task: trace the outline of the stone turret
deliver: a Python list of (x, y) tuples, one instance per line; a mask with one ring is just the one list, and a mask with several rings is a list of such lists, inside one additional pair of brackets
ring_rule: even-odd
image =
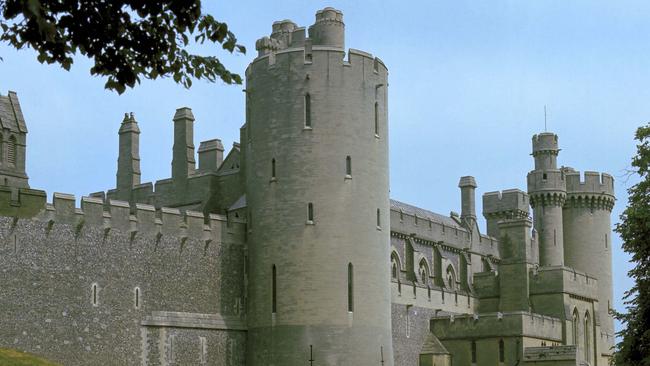
[(483, 214), (487, 223), (487, 235), (497, 238), (500, 237), (498, 222), (505, 219), (527, 218), (529, 215), (529, 198), (526, 193), (518, 189), (509, 189), (501, 192), (497, 191), (493, 192), (488, 192), (483, 195)]
[(139, 148), (139, 140), (140, 130), (133, 114), (126, 113), (122, 122), (118, 133), (119, 137), (119, 142), (118, 165), (116, 177), (116, 187), (118, 191), (118, 195), (117, 199), (130, 200), (130, 195), (132, 188), (136, 185), (140, 184), (141, 178)]
[(564, 233), (565, 243), (564, 252), (566, 265), (595, 276), (598, 280), (598, 298), (599, 304), (597, 321), (599, 321), (601, 330), (600, 341), (603, 352), (609, 354), (614, 341), (614, 326), (613, 319), (609, 313), (609, 309), (613, 306), (611, 228), (611, 212), (615, 202), (613, 177), (609, 174), (587, 171), (582, 178), (580, 173), (569, 168), (564, 169), (566, 179), (567, 197), (563, 212)]
[(175, 115), (173, 119), (174, 123), (174, 140), (173, 149), (172, 172), (172, 179), (176, 182), (182, 182), (187, 180), (188, 176), (192, 175), (196, 168), (196, 164), (194, 154), (193, 131), (194, 123), (195, 119), (191, 109), (187, 107), (176, 109)]
[(560, 266), (564, 264), (564, 240), (562, 214), (562, 210), (566, 197), (566, 185), (563, 172), (557, 168), (557, 156), (560, 150), (558, 146), (558, 136), (552, 133), (542, 133), (532, 137), (533, 153), (536, 168), (528, 174), (528, 193), (530, 197), (530, 203), (533, 208), (534, 226), (539, 236), (540, 266)]
[(342, 12), (330, 7), (325, 8), (316, 13), (316, 20), (315, 24), (309, 27), (309, 36), (313, 43), (313, 45), (318, 45), (334, 47), (344, 49), (344, 37), (345, 27), (343, 21), (343, 16)]
[(26, 143), (27, 128), (17, 96), (15, 92), (9, 91), (7, 96), (0, 95), (0, 185), (14, 187), (25, 188), (29, 187), (27, 174), (25, 169)]
[(275, 22), (271, 36), (257, 41), (259, 55), (246, 70), (247, 118), (242, 148), (245, 157), (246, 197), (249, 214), (249, 293), (247, 364), (252, 365), (307, 365), (312, 360), (315, 366), (366, 365), (383, 360), (385, 366), (393, 366), (389, 272), (389, 248), (388, 146), (386, 102), (387, 69), (380, 60), (365, 52), (350, 50), (348, 60), (344, 59), (342, 13), (328, 7), (318, 13), (308, 39), (301, 40), (301, 29), (289, 21)]

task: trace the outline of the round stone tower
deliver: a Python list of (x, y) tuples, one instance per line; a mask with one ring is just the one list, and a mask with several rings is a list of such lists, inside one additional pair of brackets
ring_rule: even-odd
[(564, 239), (563, 228), (563, 207), (566, 197), (566, 185), (563, 172), (557, 168), (557, 156), (560, 150), (558, 146), (558, 136), (552, 133), (542, 133), (532, 137), (532, 153), (535, 163), (535, 169), (528, 174), (527, 179), (531, 207), (533, 208), (534, 226), (539, 236), (539, 250), (540, 266), (560, 266), (564, 264), (564, 252), (563, 243)]
[(581, 179), (580, 173), (565, 167), (567, 198), (563, 213), (565, 244), (565, 257), (566, 265), (596, 277), (598, 285), (598, 308), (601, 334), (600, 339), (602, 352), (608, 354), (614, 342), (614, 323), (609, 311), (613, 303), (612, 274), (611, 225), (611, 212), (615, 201), (613, 177), (605, 173), (589, 172), (584, 172), (584, 180)]
[(381, 61), (362, 51), (350, 50), (345, 60), (342, 13), (330, 7), (319, 11), (307, 38), (304, 29), (287, 20), (274, 23), (272, 36), (257, 41), (258, 56), (246, 70), (247, 120), (242, 136), (249, 222), (248, 285), (248, 364), (285, 366), (300, 365), (393, 365), (389, 276), (389, 195), (387, 109), (387, 69)]

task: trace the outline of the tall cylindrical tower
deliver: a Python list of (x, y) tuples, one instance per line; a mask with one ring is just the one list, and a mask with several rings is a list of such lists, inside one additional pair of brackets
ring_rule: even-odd
[(601, 344), (601, 352), (605, 354), (611, 354), (611, 347), (614, 342), (614, 329), (613, 318), (608, 314), (613, 302), (612, 276), (611, 223), (611, 212), (615, 201), (613, 177), (605, 173), (589, 172), (584, 172), (584, 180), (581, 180), (580, 173), (567, 168), (566, 177), (567, 199), (563, 213), (565, 244), (565, 260), (567, 265), (596, 277), (598, 282), (598, 308), (601, 334), (599, 340)]
[(539, 236), (539, 254), (541, 266), (555, 266), (564, 264), (564, 253), (563, 242), (564, 238), (563, 229), (562, 208), (566, 198), (566, 187), (563, 172), (557, 168), (557, 156), (560, 150), (558, 146), (558, 136), (552, 133), (542, 133), (532, 137), (532, 155), (535, 161), (535, 169), (529, 173), (527, 178), (530, 203), (533, 209), (534, 226)]
[(288, 21), (276, 22), (272, 36), (257, 41), (258, 56), (247, 69), (247, 119), (243, 144), (245, 158), (247, 203), (250, 215), (248, 297), (248, 361), (250, 365), (279, 366), (306, 365), (351, 365), (393, 365), (389, 279), (389, 195), (387, 113), (387, 69), (380, 60), (365, 52), (349, 50), (348, 59), (344, 59), (342, 13), (327, 7), (318, 13), (309, 38), (305, 36), (305, 30)]

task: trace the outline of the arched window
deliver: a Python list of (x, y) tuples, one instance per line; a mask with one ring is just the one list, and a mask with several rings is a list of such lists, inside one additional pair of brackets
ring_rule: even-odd
[(15, 136), (12, 135), (9, 139), (7, 153), (7, 160), (9, 165), (14, 166), (16, 165), (16, 157), (17, 153), (16, 140)]
[(429, 268), (427, 263), (425, 259), (423, 258), (422, 258), (419, 264), (419, 271), (420, 279), (423, 284), (428, 284), (429, 276)]
[(503, 339), (500, 339), (499, 342), (499, 362), (505, 362), (505, 345)]
[(305, 117), (304, 115), (305, 121), (305, 127), (312, 127), (311, 110), (311, 98), (309, 93), (306, 93), (304, 97), (304, 109)]
[(276, 313), (277, 309), (277, 278), (276, 267), (274, 264), (272, 267), (272, 313)]
[(585, 359), (587, 362), (591, 362), (591, 322), (589, 312), (585, 312), (584, 327), (584, 355)]
[(447, 267), (446, 274), (446, 284), (449, 289), (455, 289), (456, 283), (456, 275), (453, 267), (451, 264)]
[(379, 109), (377, 101), (374, 105), (374, 127), (375, 135), (379, 136)]
[(400, 270), (400, 266), (399, 259), (396, 253), (392, 251), (391, 256), (391, 268), (392, 278), (394, 279), (398, 279)]
[(349, 156), (347, 156), (346, 159), (346, 175), (350, 176), (352, 171), (351, 161), (351, 157)]
[(578, 319), (579, 317), (577, 309), (574, 309), (572, 317), (573, 335), (572, 333), (573, 345), (578, 345), (578, 327), (579, 323)]
[(276, 160), (273, 158), (271, 162), (271, 177), (272, 179), (276, 178)]
[(348, 311), (353, 313), (354, 309), (354, 295), (353, 274), (353, 264), (349, 262), (348, 267)]

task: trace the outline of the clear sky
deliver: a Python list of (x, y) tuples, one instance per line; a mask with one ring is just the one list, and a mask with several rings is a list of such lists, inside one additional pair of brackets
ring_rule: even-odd
[[(391, 197), (444, 214), (460, 210), (459, 176), (474, 175), (478, 183), (477, 202), (484, 192), (512, 188), (526, 189), (525, 175), (532, 169), (531, 136), (544, 130), (544, 105), (548, 106), (548, 130), (559, 134), (561, 147), (559, 163), (579, 169), (609, 172), (615, 177), (618, 200), (612, 216), (615, 223), (627, 201), (626, 189), (635, 182), (624, 175), (635, 149), (633, 131), (650, 118), (650, 41), (650, 2), (639, 1), (557, 0), (535, 1), (306, 1), (302, 0), (252, 1), (204, 1), (206, 10), (229, 24), (241, 42), (248, 47), (248, 55), (227, 55), (216, 50), (225, 64), (241, 75), (255, 54), (255, 39), (270, 34), (272, 21), (288, 18), (305, 27), (313, 23), (315, 11), (328, 5), (343, 10), (346, 27), (346, 46), (367, 51), (379, 56), (389, 68), (389, 96)], [(119, 125), (125, 112), (134, 112), (141, 129), (142, 182), (170, 177), (172, 146), (172, 117), (176, 108), (189, 105), (196, 116), (195, 143), (217, 137), (230, 149), (244, 121), (243, 87), (198, 82), (188, 91), (168, 80), (148, 81), (120, 96), (103, 89), (104, 80), (89, 76), (90, 62), (79, 57), (69, 73), (55, 66), (40, 65), (31, 49), (18, 52), (3, 45), (0, 49), (0, 92), (17, 91), (29, 129), (27, 163), (31, 187), (54, 191), (81, 195), (114, 187)], [(614, 265), (615, 307), (622, 309), (622, 292), (630, 287), (628, 258), (620, 249), (620, 239), (614, 234)]]

